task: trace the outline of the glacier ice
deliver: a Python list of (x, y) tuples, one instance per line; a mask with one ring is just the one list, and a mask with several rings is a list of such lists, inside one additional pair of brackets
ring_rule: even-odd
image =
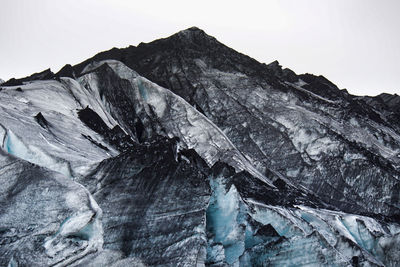
[[(209, 262), (223, 259), (226, 263), (231, 264), (235, 263), (243, 253), (245, 248), (244, 241), (244, 225), (241, 225), (244, 218), (240, 218), (239, 214), (240, 210), (239, 205), (239, 196), (236, 188), (232, 185), (226, 193), (226, 184), (223, 183), (222, 178), (217, 178), (215, 179), (210, 179), (210, 184), (212, 193), (206, 215), (207, 219), (207, 231), (213, 236), (209, 239), (208, 250), (208, 260)], [(223, 258), (219, 256), (224, 254)]]
[[(9, 264), (16, 266), (33, 266), (38, 265), (47, 266), (51, 265), (58, 266), (69, 265), (88, 254), (102, 249), (102, 235), (101, 217), (102, 211), (90, 194), (85, 188), (70, 179), (59, 173), (27, 162), (9, 155), (1, 151), (0, 156), (1, 173), (0, 180), (2, 186), (0, 193), (0, 223), (2, 230), (0, 234), (1, 238), (0, 253), (0, 265), (5, 266)], [(94, 230), (91, 235), (75, 235), (89, 226)]]
[(28, 147), (23, 143), (21, 139), (14, 134), (10, 129), (5, 136), (3, 147), (4, 147), (5, 151), (15, 156), (25, 160), (31, 162), (58, 172), (70, 178), (72, 177), (69, 164), (61, 159), (57, 159), (48, 155), (35, 146), (31, 145)]
[[(232, 143), (257, 170), (263, 174), (275, 173), (285, 175), (288, 170), (301, 168), (296, 172), (289, 172), (289, 180), (298, 186), (304, 186), (332, 205), (348, 211), (357, 210), (365, 214), (382, 214), (389, 217), (399, 213), (398, 204), (399, 153), (400, 147), (398, 96), (385, 94), (374, 97), (359, 97), (350, 95), (346, 90), (341, 90), (325, 77), (308, 74), (299, 75), (288, 69), (284, 69), (276, 62), (266, 65), (235, 51), (198, 29), (189, 29), (183, 33), (135, 47), (106, 51), (76, 66), (74, 70), (79, 71), (85, 68), (87, 64), (102, 60), (119, 60), (149, 80), (166, 88), (183, 99), (217, 126)], [(394, 197), (389, 196), (393, 190), (397, 192)], [(361, 155), (353, 157), (348, 155)]]
[[(226, 50), (220, 50), (228, 63), (234, 58), (234, 64), (214, 64), (207, 55), (192, 59), (198, 52), (196, 48), (177, 63), (173, 55), (164, 66), (163, 56), (154, 51), (154, 58), (146, 59), (149, 68), (143, 70), (140, 59), (135, 63), (140, 74), (121, 62), (101, 56), (85, 65), (70, 78), (57, 76), (52, 80), (29, 81), (20, 86), (2, 86), (0, 93), (0, 136), (3, 144), (0, 153), (0, 265), (111, 266), (195, 266), (301, 266), (399, 265), (400, 229), (395, 217), (398, 201), (398, 168), (399, 135), (396, 127), (360, 114), (366, 107), (349, 96), (340, 100), (325, 87), (330, 84), (321, 77), (301, 76), (301, 79), (282, 80), (287, 73), (274, 64), (266, 68), (240, 55), (226, 55)], [(190, 30), (176, 39), (187, 40), (195, 30)], [(86, 121), (78, 115), (85, 110), (90, 118)], [(37, 113), (46, 121), (46, 128), (37, 120)], [(391, 119), (381, 109), (381, 119)], [(312, 84), (319, 79), (321, 91)], [(156, 84), (165, 75), (169, 80)], [(258, 65), (251, 71), (246, 64)], [(150, 64), (161, 62), (154, 70)], [(225, 164), (226, 169), (219, 170), (219, 164)], [(165, 66), (168, 75), (160, 74)]]
[[(90, 95), (86, 95), (80, 85), (68, 77), (59, 81), (39, 81), (22, 85), (24, 98), (29, 99), (29, 103), (15, 101), (16, 93), (10, 88), (0, 92), (2, 115), (0, 119), (1, 128), (6, 131), (7, 140), (2, 140), (2, 149), (7, 150), (5, 142), (11, 142), (9, 147), (15, 156), (22, 157), (38, 164), (60, 172), (68, 176), (78, 176), (84, 174), (94, 165), (106, 158), (117, 155), (117, 151), (109, 146), (107, 151), (93, 145), (84, 135), (90, 136), (102, 144), (102, 137), (85, 126), (77, 117), (76, 110), (86, 107), (81, 105), (91, 104), (93, 100)], [(49, 124), (48, 128), (42, 128), (34, 117), (40, 112)], [(110, 121), (101, 108), (96, 105), (98, 114), (103, 117), (106, 124), (115, 125), (114, 121)], [(16, 147), (11, 147), (13, 142)]]
[[(138, 76), (129, 68), (121, 66), (123, 64), (119, 62), (113, 62), (109, 66), (107, 61), (102, 61), (95, 64), (104, 67), (99, 67), (79, 78), (79, 81), (84, 84), (97, 95), (102, 94), (104, 99), (107, 98), (111, 105), (105, 106), (108, 113), (118, 118), (121, 126), (123, 126), (124, 116), (123, 111), (119, 111), (120, 107), (117, 107), (118, 99), (114, 99), (116, 90), (120, 94), (126, 96), (130, 101), (132, 112), (135, 112), (143, 122), (149, 121), (153, 123), (150, 127), (155, 127), (158, 122), (160, 129), (156, 131), (157, 134), (166, 135), (170, 137), (174, 136), (180, 138), (185, 148), (193, 148), (208, 162), (210, 166), (219, 160), (223, 160), (240, 170), (244, 169), (268, 183), (267, 178), (257, 170), (254, 167), (236, 148), (220, 129), (213, 124), (209, 119), (195, 109), (183, 99), (170, 91), (155, 84), (142, 77)], [(101, 80), (106, 76), (103, 72), (111, 72), (118, 77), (114, 84), (108, 84), (108, 81)], [(122, 79), (127, 76), (136, 78), (129, 80), (124, 86), (114, 85), (117, 83), (124, 83)], [(124, 129), (128, 131), (129, 126), (124, 125)], [(130, 75), (126, 73), (132, 72), (134, 73)], [(117, 70), (123, 70), (121, 73)], [(103, 87), (106, 83), (107, 87)], [(167, 106), (169, 107), (166, 113)]]

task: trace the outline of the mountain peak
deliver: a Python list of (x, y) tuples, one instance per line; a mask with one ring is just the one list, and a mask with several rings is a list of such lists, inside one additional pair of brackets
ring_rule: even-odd
[(205, 32), (201, 29), (195, 26), (193, 26), (184, 30), (179, 31), (182, 33), (187, 32), (203, 32), (203, 33)]
[[(217, 40), (213, 37), (209, 35), (203, 30), (197, 27), (194, 26), (187, 29), (180, 31), (177, 33), (171, 36), (174, 40), (174, 37), (178, 37), (179, 41), (185, 40), (194, 42), (215, 41)], [(167, 39), (171, 38), (169, 37), (170, 38), (165, 38)]]
[(70, 266), (124, 266), (185, 265), (242, 266), (323, 265), (348, 266), (357, 265), (400, 266), (399, 250), (400, 246), (400, 96), (385, 94), (375, 97), (357, 97), (347, 94), (324, 77), (310, 74), (298, 75), (275, 61), (269, 64), (261, 63), (228, 47), (198, 28), (192, 27), (165, 38), (134, 46), (102, 52), (76, 66), (66, 65), (55, 75), (49, 69), (11, 83), (22, 85), (8, 88), (0, 84), (0, 135), (3, 141), (0, 147), (0, 226), (0, 266)]

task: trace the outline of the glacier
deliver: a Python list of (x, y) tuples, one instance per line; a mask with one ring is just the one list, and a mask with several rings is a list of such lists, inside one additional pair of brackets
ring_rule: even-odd
[[(326, 201), (348, 211), (356, 209), (366, 214), (377, 213), (398, 218), (399, 158), (400, 147), (399, 124), (400, 113), (396, 107), (398, 96), (356, 97), (339, 88), (324, 77), (310, 74), (299, 75), (288, 69), (283, 69), (276, 60), (267, 66), (224, 45), (198, 28), (191, 28), (168, 37), (146, 44), (102, 52), (74, 67), (74, 72), (78, 73), (88, 64), (98, 61), (115, 59), (121, 61), (142, 76), (182, 97), (217, 126), (261, 174), (265, 175), (272, 172), (274, 177), (285, 177), (298, 186), (303, 186), (314, 192)], [(392, 191), (396, 192), (391, 197), (387, 197)], [(327, 179), (320, 179), (321, 175)]]
[(260, 63), (223, 45), (197, 28), (191, 28), (167, 38), (134, 47), (103, 52), (75, 66), (67, 65), (56, 75), (49, 70), (19, 80), (14, 79), (1, 84), (0, 97), (0, 184), (0, 266), (396, 266), (400, 264), (400, 156), (399, 96), (355, 97), (338, 88), (324, 77), (307, 74), (298, 75), (274, 62), (268, 65)]

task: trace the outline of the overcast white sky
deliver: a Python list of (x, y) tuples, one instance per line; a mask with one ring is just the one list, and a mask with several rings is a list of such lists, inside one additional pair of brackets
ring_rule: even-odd
[(168, 36), (180, 30), (193, 26), (197, 26), (227, 45), (260, 61), (267, 63), (277, 60), (285, 67), (292, 69), (297, 73), (307, 73), (322, 74), (341, 88), (347, 88), (351, 93), (361, 95), (374, 95), (384, 92), (400, 94), (400, 0), (321, 0), (207, 1), (168, 1), (78, 0), (0, 0), (0, 78), (6, 80), (12, 77), (23, 77), (50, 67), (55, 72), (67, 63), (76, 64), (101, 51), (116, 47), (124, 47)]

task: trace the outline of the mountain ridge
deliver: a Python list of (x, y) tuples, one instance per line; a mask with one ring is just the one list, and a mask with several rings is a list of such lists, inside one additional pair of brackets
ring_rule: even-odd
[[(209, 35), (205, 33), (205, 31), (195, 26), (193, 26), (178, 32), (167, 37), (157, 39), (148, 43), (140, 43), (136, 46), (130, 45), (124, 48), (114, 48), (100, 52), (95, 55), (94, 56), (75, 65), (67, 64), (62, 67), (58, 72), (54, 73), (49, 69), (44, 70), (22, 78), (10, 78), (9, 80), (5, 81), (6, 85), (21, 85), (21, 83), (26, 81), (41, 80), (40, 75), (45, 74), (49, 74), (48, 77), (53, 78), (57, 76), (62, 77), (71, 77), (73, 72), (77, 72), (78, 74), (82, 71), (83, 67), (87, 65), (91, 61), (95, 60), (99, 60), (110, 59), (110, 55), (104, 55), (108, 53), (112, 54), (119, 50), (126, 50), (132, 48), (136, 48), (144, 46), (151, 44), (155, 42), (161, 42), (166, 40), (172, 37), (173, 38), (178, 39), (183, 36), (194, 36), (189, 33), (196, 33), (201, 36), (205, 36), (204, 39), (208, 39), (221, 44), (216, 38)], [(292, 75), (293, 71), (288, 68), (282, 69), (277, 60), (274, 61), (268, 64), (259, 62), (255, 59), (236, 51), (230, 47), (226, 46), (228, 48), (258, 63), (266, 66), (269, 65), (269, 69), (279, 66), (278, 72), (286, 71)], [(317, 75), (306, 73), (301, 75), (309, 75), (322, 77), (330, 83), (334, 84), (321, 75)], [(388, 93), (380, 93), (385, 94), (394, 95)], [(124, 63), (124, 60), (118, 60)], [(116, 57), (118, 55), (113, 55)], [(50, 75), (54, 75), (53, 77)]]
[(2, 85), (0, 92), (0, 140), (0, 183), (6, 186), (0, 188), (0, 265), (11, 266), (278, 266), (286, 265), (345, 266), (397, 266), (400, 261), (400, 126), (397, 114), (398, 96), (356, 97), (338, 88), (324, 77), (307, 74), (298, 75), (275, 62), (263, 64), (224, 45), (198, 28), (190, 28), (169, 37), (133, 47), (106, 51), (76, 66), (66, 65), (56, 74), (46, 71), (32, 75), (22, 82), (15, 80), (12, 86)]
[[(232, 128), (232, 124), (226, 124), (227, 118), (215, 113), (209, 105), (213, 101), (208, 94), (216, 90), (208, 91), (207, 87), (216, 88), (221, 92), (232, 86), (258, 87), (262, 90), (270, 90), (285, 97), (291, 96), (305, 103), (312, 102), (314, 106), (307, 106), (301, 107), (319, 116), (329, 115), (323, 110), (330, 110), (332, 119), (347, 120), (354, 117), (366, 117), (374, 123), (383, 125), (398, 133), (400, 129), (400, 112), (391, 106), (384, 103), (380, 105), (366, 97), (358, 97), (352, 96), (341, 90), (323, 76), (317, 76), (310, 74), (297, 75), (289, 69), (282, 69), (277, 60), (267, 65), (259, 62), (226, 46), (196, 27), (192, 27), (165, 38), (120, 49), (115, 48), (102, 52), (87, 60), (74, 66), (67, 65), (61, 69), (59, 73), (53, 75), (49, 70), (29, 76), (25, 79), (45, 79), (52, 75), (58, 79), (62, 75), (73, 78), (77, 78), (83, 74), (84, 67), (100, 60), (109, 59), (121, 61), (139, 74), (180, 96), (213, 122), (224, 131)], [(260, 135), (259, 140), (252, 141), (254, 147), (250, 149), (245, 141), (233, 142), (247, 156), (252, 155), (255, 164), (261, 172), (271, 173), (270, 171), (279, 173), (286, 172), (282, 167), (271, 165), (271, 157), (282, 157), (281, 153), (275, 152), (271, 155), (258, 146), (257, 142), (265, 142)], [(374, 164), (386, 170), (392, 170), (397, 174), (399, 167), (392, 167), (391, 161), (376, 154), (375, 148), (367, 148), (371, 145), (358, 144), (353, 138), (349, 139), (342, 134), (334, 131), (327, 125), (321, 126), (330, 130), (334, 137), (349, 146), (361, 151)], [(310, 161), (309, 156), (304, 151), (299, 153), (296, 144), (275, 126), (274, 118), (262, 115), (263, 119), (258, 119), (259, 128), (267, 126), (270, 136), (275, 138), (286, 139), (285, 146), (287, 150), (297, 158), (295, 165), (303, 165)], [(237, 102), (236, 96), (227, 96), (223, 92), (221, 97), (226, 98), (242, 112), (250, 114), (246, 104)], [(241, 119), (237, 130), (227, 137), (234, 141), (239, 132), (248, 132), (245, 126), (239, 125), (246, 123)], [(227, 80), (236, 76), (237, 83), (231, 83)], [(253, 129), (248, 135), (256, 134)], [(271, 151), (278, 151), (273, 146)], [(214, 106), (217, 111), (221, 108)], [(231, 112), (226, 110), (222, 114)], [(242, 89), (238, 88), (239, 95)], [(263, 120), (267, 119), (267, 125)], [(347, 130), (341, 127), (341, 131)], [(396, 162), (397, 158), (391, 158)], [(382, 99), (379, 97), (371, 99)]]
[[(377, 109), (363, 98), (359, 99), (348, 94), (338, 88), (324, 77), (310, 74), (297, 75), (289, 70), (285, 74), (277, 61), (267, 65), (263, 64), (224, 45), (198, 28), (190, 28), (174, 35), (145, 44), (143, 43), (136, 47), (131, 46), (120, 50), (114, 49), (101, 53), (86, 61), (73, 67), (76, 73), (81, 72), (82, 66), (90, 62), (102, 59), (114, 59), (122, 62), (143, 76), (180, 96), (224, 130), (240, 127), (227, 136), (234, 141), (239, 132), (246, 132), (246, 127), (239, 126), (245, 121), (241, 120), (238, 125), (227, 124), (227, 118), (215, 113), (208, 105), (216, 98), (209, 95), (217, 90), (222, 93), (217, 99), (226, 98), (226, 92), (231, 93), (232, 87), (238, 87), (237, 94), (241, 94), (242, 86), (258, 88), (262, 90), (271, 90), (279, 95), (292, 95), (301, 101), (314, 103), (312, 107), (306, 106), (302, 107), (321, 117), (330, 114), (331, 118), (340, 122), (355, 117), (360, 118), (367, 117), (372, 123), (383, 125), (398, 133), (400, 128), (399, 119), (399, 114), (390, 107), (384, 105), (383, 109)], [(388, 166), (392, 165), (386, 159), (376, 156), (376, 152), (362, 144), (357, 144), (353, 138), (349, 139), (342, 134), (332, 132), (334, 139), (342, 140), (348, 146), (361, 150), (369, 160), (378, 166)], [(267, 153), (261, 149), (260, 156), (256, 156), (261, 170), (271, 168), (270, 157), (262, 154)], [(245, 102), (239, 103), (236, 96), (230, 95), (227, 99), (242, 112), (249, 113)], [(268, 127), (271, 136), (277, 138), (281, 135), (271, 120)], [(288, 141), (285, 146), (292, 155), (299, 148), (293, 148), (292, 140)], [(309, 161), (307, 154), (299, 154), (298, 162)], [(256, 143), (250, 151), (244, 153), (254, 156), (258, 149)], [(265, 127), (265, 121), (258, 120), (259, 127)], [(249, 150), (248, 143), (242, 143), (244, 151)], [(280, 167), (271, 167), (279, 172), (285, 171)], [(282, 155), (275, 152), (271, 158)], [(265, 142), (260, 135), (258, 142)], [(263, 120), (272, 118), (263, 115)], [(215, 106), (215, 110), (221, 110), (220, 106)], [(222, 108), (223, 112), (230, 113), (227, 109)], [(296, 165), (303, 165), (306, 163), (292, 163)], [(391, 168), (380, 167), (387, 171)], [(288, 139), (283, 134), (281, 139)], [(240, 148), (240, 143), (233, 142)], [(324, 128), (330, 128), (329, 124), (324, 126)], [(344, 128), (338, 131), (348, 131)], [(256, 134), (254, 129), (250, 134)], [(363, 131), (360, 127), (360, 136)], [(236, 82), (231, 82), (232, 77)], [(391, 158), (396, 162), (397, 158)]]

